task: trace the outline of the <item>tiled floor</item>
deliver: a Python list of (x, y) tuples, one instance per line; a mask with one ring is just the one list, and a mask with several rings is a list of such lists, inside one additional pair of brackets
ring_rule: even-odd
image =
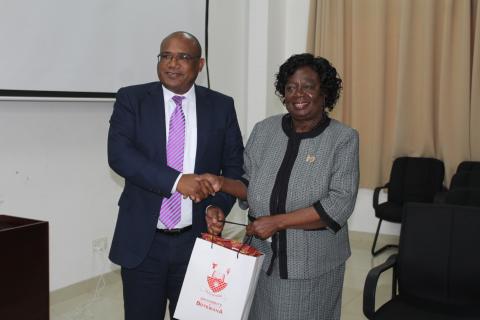
[[(51, 313), (51, 320), (114, 320), (123, 319), (122, 290), (120, 277), (118, 271), (110, 274), (105, 280), (105, 285), (102, 290), (102, 283), (99, 284), (99, 289), (96, 297), (94, 285), (90, 291), (76, 295), (69, 294), (67, 298), (62, 299), (57, 293), (54, 300), (52, 298)], [(351, 243), (352, 255), (348, 261), (347, 264), (344, 286), (342, 306), (342, 320), (355, 320), (366, 319), (363, 315), (362, 310), (363, 288), (365, 279), (368, 272), (372, 267), (385, 261), (388, 256), (396, 251), (390, 250), (374, 258), (371, 257), (370, 248), (372, 243), (373, 235), (364, 233), (353, 232), (351, 235)], [(385, 273), (379, 280), (376, 299), (376, 306), (388, 300), (391, 293), (391, 271)]]

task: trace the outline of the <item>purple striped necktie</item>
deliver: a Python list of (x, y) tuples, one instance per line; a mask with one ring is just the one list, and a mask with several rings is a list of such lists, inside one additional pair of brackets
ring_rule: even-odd
[[(170, 118), (169, 125), (169, 136), (166, 149), (167, 153), (167, 165), (172, 168), (182, 172), (183, 170), (184, 147), (185, 141), (185, 117), (182, 108), (182, 100), (186, 97), (179, 96), (175, 96), (171, 99), (174, 101), (176, 106)], [(181, 194), (175, 191), (170, 198), (164, 198), (162, 204), (160, 211), (160, 221), (169, 229), (173, 228), (181, 221)]]

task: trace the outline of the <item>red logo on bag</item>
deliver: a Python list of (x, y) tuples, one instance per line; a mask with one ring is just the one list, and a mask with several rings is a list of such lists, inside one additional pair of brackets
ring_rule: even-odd
[(207, 276), (207, 281), (210, 289), (215, 293), (219, 292), (226, 288), (228, 284), (225, 282), (225, 278), (230, 272), (230, 268), (228, 268), (225, 272), (221, 272), (218, 267), (218, 264), (214, 262), (213, 264), (212, 262), (212, 267), (213, 271), (211, 276)]

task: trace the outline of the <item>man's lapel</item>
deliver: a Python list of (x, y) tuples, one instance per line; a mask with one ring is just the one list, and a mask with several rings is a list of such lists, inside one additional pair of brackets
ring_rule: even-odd
[(148, 134), (152, 134), (150, 138), (159, 142), (155, 144), (154, 157), (155, 159), (159, 159), (161, 163), (166, 163), (166, 138), (165, 115), (165, 109), (163, 91), (161, 83), (157, 82), (149, 90), (150, 95), (148, 96), (149, 101), (146, 101), (144, 110), (140, 111), (144, 113), (141, 118), (145, 125)]
[(203, 163), (202, 158), (205, 153), (208, 141), (208, 136), (209, 128), (212, 128), (213, 115), (209, 113), (211, 100), (210, 100), (206, 89), (195, 86), (196, 103), (197, 125), (197, 145), (195, 165), (195, 173), (199, 169), (199, 165)]

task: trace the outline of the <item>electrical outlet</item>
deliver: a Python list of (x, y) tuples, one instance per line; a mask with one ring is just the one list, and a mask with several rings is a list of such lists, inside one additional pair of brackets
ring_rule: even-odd
[(102, 237), (92, 241), (92, 248), (94, 252), (105, 252), (107, 249), (107, 237)]

